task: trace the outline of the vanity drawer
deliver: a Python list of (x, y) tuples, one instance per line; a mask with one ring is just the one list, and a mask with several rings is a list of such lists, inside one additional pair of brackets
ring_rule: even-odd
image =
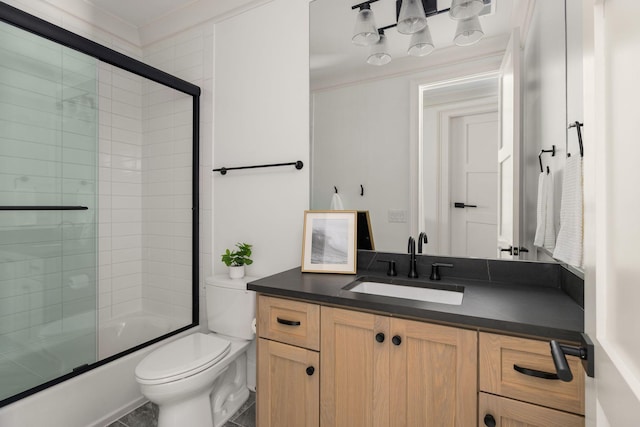
[(319, 351), (320, 305), (258, 295), (258, 333), (260, 337), (314, 350)]
[(578, 358), (572, 357), (566, 357), (574, 377), (571, 382), (564, 382), (558, 379), (547, 379), (535, 377), (518, 371), (524, 368), (525, 372), (533, 370), (552, 374), (556, 372), (550, 352), (549, 342), (485, 333), (480, 333), (479, 347), (480, 365), (480, 390), (487, 392), (573, 413), (584, 414), (584, 371)]

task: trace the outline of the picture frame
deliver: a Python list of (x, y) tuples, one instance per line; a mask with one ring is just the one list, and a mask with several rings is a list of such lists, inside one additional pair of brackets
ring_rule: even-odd
[(357, 224), (357, 249), (368, 250), (375, 251), (375, 245), (371, 226), (371, 222), (368, 209), (365, 211), (358, 211)]
[(301, 272), (352, 274), (356, 274), (357, 246), (357, 223), (358, 211), (352, 211), (342, 210), (340, 211), (305, 211), (304, 216), (302, 259)]

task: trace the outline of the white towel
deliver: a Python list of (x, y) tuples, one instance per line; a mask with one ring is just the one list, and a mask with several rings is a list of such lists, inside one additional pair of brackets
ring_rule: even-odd
[(574, 266), (581, 267), (583, 259), (583, 171), (582, 158), (578, 155), (567, 158), (563, 183), (560, 216), (560, 228), (553, 257)]
[(331, 203), (330, 206), (330, 210), (344, 210), (343, 204), (340, 196), (338, 193), (334, 193), (332, 197)]
[(555, 248), (555, 243), (554, 203), (554, 185), (553, 174), (542, 172), (539, 177), (537, 207), (537, 224), (534, 241), (534, 245), (545, 248), (551, 251)]

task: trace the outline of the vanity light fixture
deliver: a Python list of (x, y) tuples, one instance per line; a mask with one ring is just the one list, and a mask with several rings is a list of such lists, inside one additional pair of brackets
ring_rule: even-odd
[(397, 29), (399, 33), (410, 35), (418, 32), (427, 26), (427, 21), (424, 6), (422, 0), (399, 0), (400, 6), (397, 22)]
[(379, 38), (379, 34), (376, 26), (373, 12), (370, 7), (370, 3), (368, 2), (355, 6), (360, 8), (357, 16), (353, 34), (352, 41), (355, 45), (362, 46), (370, 46), (378, 42)]
[(484, 35), (478, 16), (492, 0), (452, 0), (451, 8), (438, 10), (437, 6), (438, 0), (396, 0), (396, 22), (381, 28), (377, 28), (375, 22), (371, 4), (380, 0), (369, 0), (352, 6), (352, 10), (358, 9), (352, 40), (353, 43), (359, 46), (371, 46), (371, 51), (366, 62), (373, 65), (385, 65), (391, 61), (386, 39), (385, 30), (395, 27), (400, 34), (412, 35), (407, 53), (412, 56), (425, 56), (432, 52), (435, 48), (427, 21), (428, 17), (448, 12), (451, 19), (458, 21), (453, 43), (459, 46), (467, 46), (478, 42)]
[(478, 16), (484, 7), (484, 3), (483, 0), (453, 0), (449, 11), (450, 17), (455, 20), (467, 19), (476, 16)]
[(477, 43), (484, 35), (481, 25), (477, 16), (474, 16), (470, 18), (458, 21), (456, 32), (454, 38), (454, 43), (459, 46), (468, 46)]
[(391, 60), (391, 56), (388, 51), (387, 41), (387, 37), (384, 33), (384, 29), (379, 29), (379, 38), (378, 42), (372, 45), (370, 54), (367, 60), (368, 64), (380, 66), (389, 63)]
[(408, 54), (412, 56), (426, 56), (434, 50), (434, 44), (431, 35), (430, 30), (427, 24), (423, 29), (416, 33), (412, 35), (408, 51)]

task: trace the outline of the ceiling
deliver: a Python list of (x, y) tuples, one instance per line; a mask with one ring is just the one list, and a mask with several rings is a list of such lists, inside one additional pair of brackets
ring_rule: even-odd
[(83, 0), (91, 5), (116, 17), (134, 27), (140, 28), (150, 23), (179, 10), (190, 4), (197, 0), (96, 0)]
[[(514, 24), (514, 16), (521, 0), (492, 0), (491, 5), (486, 7), (489, 13), (480, 17), (485, 36), (480, 42), (472, 46), (460, 47), (454, 45), (453, 38), (457, 23), (449, 17), (447, 12), (427, 18), (436, 50), (426, 57), (418, 58), (410, 57), (407, 53), (410, 36), (399, 34), (394, 28), (386, 31), (392, 62), (383, 66), (373, 66), (366, 63), (369, 48), (352, 45), (351, 40), (357, 11), (350, 8), (364, 0), (314, 0), (310, 7), (310, 61), (312, 89), (329, 86), (384, 74), (391, 74), (425, 67), (448, 60), (459, 60), (467, 56), (471, 57), (491, 45), (491, 49), (505, 48), (511, 29)], [(395, 0), (380, 0), (371, 4), (377, 26), (382, 27), (395, 23)], [(437, 0), (438, 10), (448, 9), (452, 0)]]

